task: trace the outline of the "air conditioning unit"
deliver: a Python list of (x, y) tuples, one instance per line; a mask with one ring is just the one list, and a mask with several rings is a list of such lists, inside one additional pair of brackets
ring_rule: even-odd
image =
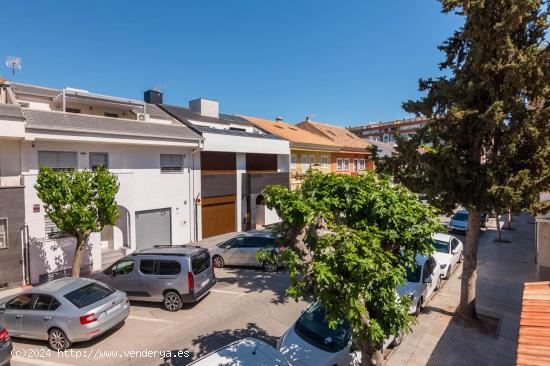
[(136, 113), (137, 120), (141, 121), (145, 121), (144, 122), (149, 120), (149, 114), (143, 113)]

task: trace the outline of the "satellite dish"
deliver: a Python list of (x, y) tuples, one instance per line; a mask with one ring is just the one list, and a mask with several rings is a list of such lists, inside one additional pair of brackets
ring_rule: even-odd
[(20, 70), (22, 61), (21, 58), (18, 57), (8, 56), (5, 61), (6, 66), (12, 69), (12, 75), (15, 75), (15, 71), (16, 69)]

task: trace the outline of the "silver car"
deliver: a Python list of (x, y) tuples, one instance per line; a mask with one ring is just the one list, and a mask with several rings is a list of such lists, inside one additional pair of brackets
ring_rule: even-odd
[(407, 274), (404, 285), (398, 287), (398, 292), (400, 296), (408, 296), (411, 301), (411, 304), (409, 310), (409, 314), (420, 314), (422, 307), (428, 300), (434, 291), (440, 290), (441, 280), (443, 270), (433, 255), (425, 256), (420, 254), (416, 256), (416, 263), (414, 267), (407, 270)]
[(278, 252), (282, 249), (277, 246), (275, 239), (270, 231), (252, 231), (240, 235), (217, 245), (216, 247), (210, 249), (215, 267), (221, 268), (227, 265), (261, 267), (268, 272), (275, 272), (279, 266), (275, 263), (260, 263), (257, 258), (257, 254), (259, 250), (269, 250)]
[(187, 245), (165, 245), (139, 251), (125, 257), (113, 264), (101, 273), (97, 274), (95, 278), (127, 293), (131, 300), (158, 302), (162, 302), (165, 308), (170, 311), (178, 311), (184, 303), (190, 303), (195, 302), (207, 295), (216, 282), (214, 271), (208, 250), (202, 247)]
[(0, 301), (0, 321), (8, 330), (12, 336), (32, 339), (47, 340), (51, 348), (57, 351), (64, 350), (70, 347), (72, 343), (91, 339), (102, 334), (123, 322), (129, 314), (129, 306), (128, 299), (125, 293), (114, 289), (98, 281), (85, 278), (63, 278), (39, 286), (20, 294)]

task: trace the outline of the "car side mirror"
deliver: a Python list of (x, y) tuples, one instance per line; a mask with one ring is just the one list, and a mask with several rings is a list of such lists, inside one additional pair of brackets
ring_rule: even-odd
[(3, 303), (1, 304), (0, 305), (0, 313), (4, 313), (6, 309), (6, 305), (7, 304)]
[(452, 250), (451, 254), (455, 255), (458, 254), (458, 250), (454, 249), (456, 250)]
[(427, 277), (423, 279), (425, 280), (423, 282), (427, 284), (432, 283), (432, 277), (430, 276)]

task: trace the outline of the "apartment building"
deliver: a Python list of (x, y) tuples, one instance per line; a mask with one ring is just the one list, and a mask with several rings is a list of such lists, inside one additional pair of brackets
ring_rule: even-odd
[(264, 227), (279, 221), (277, 214), (265, 206), (261, 192), (269, 184), (289, 185), (289, 142), (274, 135), (257, 128), (248, 120), (238, 116), (220, 113), (219, 102), (202, 98), (189, 101), (187, 107), (163, 104), (162, 94), (157, 92), (153, 94), (146, 92), (145, 99), (150, 102), (155, 102), (164, 111), (203, 137), (204, 143), (200, 155), (196, 157), (195, 164), (200, 164), (201, 169), (200, 176), (201, 189), (194, 198), (200, 200), (200, 208), (198, 212), (200, 225), (197, 229), (197, 239), (204, 238), (229, 232), (249, 230)]
[[(18, 194), (8, 193), (10, 200), (1, 199), (0, 218), (7, 214), (9, 244), (19, 248), (25, 268), (20, 272), (29, 276), (28, 281), (34, 284), (61, 275), (71, 267), (74, 248), (74, 239), (61, 232), (48, 218), (34, 188), (38, 171), (41, 165), (60, 170), (93, 169), (99, 165), (107, 166), (117, 177), (121, 186), (116, 198), (120, 216), (115, 226), (106, 227), (101, 233), (92, 233), (83, 263), (83, 271), (98, 270), (104, 265), (127, 252), (146, 248), (158, 244), (184, 244), (196, 239), (197, 216), (194, 198), (200, 188), (200, 165), (194, 164), (194, 160), (199, 159), (204, 140), (202, 136), (179, 122), (156, 106), (143, 101), (102, 95), (72, 88), (56, 89), (24, 84), (3, 82), (4, 100), (0, 106), (1, 172), (2, 184), (1, 195), (9, 188)], [(7, 262), (12, 254), (4, 254), (0, 248), (0, 263)], [(0, 226), (0, 237), (4, 231)]]
[(339, 151), (331, 153), (331, 172), (347, 174), (361, 174), (368, 170), (374, 169), (370, 151), (370, 144), (353, 134), (345, 128), (333, 125), (313, 121), (308, 116), (305, 120), (295, 125), (298, 127), (328, 139), (339, 145)]
[(367, 140), (372, 140), (379, 141), (393, 145), (396, 141), (395, 135), (397, 135), (405, 139), (411, 138), (413, 136), (422, 128), (426, 125), (427, 121), (425, 118), (417, 117), (418, 118), (413, 118), (382, 122), (371, 123), (366, 125), (354, 127), (350, 127), (349, 130), (356, 135)]
[(331, 171), (331, 161), (333, 153), (338, 153), (340, 149), (339, 145), (329, 139), (284, 122), (279, 117), (275, 121), (254, 117), (240, 116), (249, 121), (258, 128), (269, 133), (276, 135), (288, 141), (290, 145), (290, 185), (294, 189), (300, 186), (306, 171), (311, 168), (327, 173)]

